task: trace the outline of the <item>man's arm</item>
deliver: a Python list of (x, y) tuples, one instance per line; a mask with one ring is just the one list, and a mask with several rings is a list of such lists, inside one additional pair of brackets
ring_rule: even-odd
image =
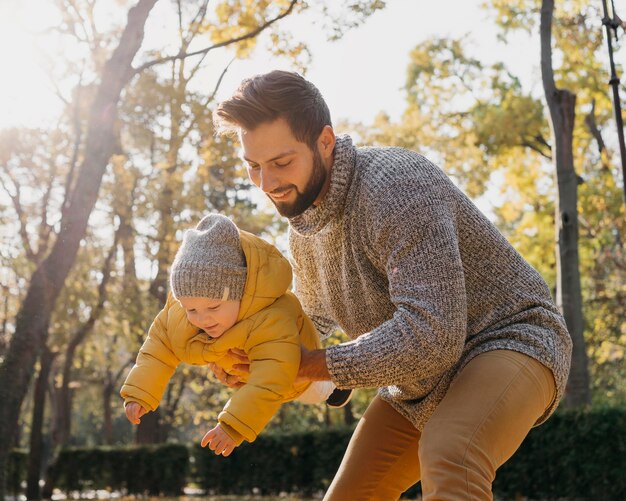
[[(307, 350), (301, 346), (301, 357), (300, 364), (295, 382), (310, 381), (320, 381), (331, 380), (331, 378), (326, 361), (326, 349)], [(224, 384), (233, 388), (239, 388), (245, 384), (240, 382), (238, 376), (230, 376), (214, 364), (210, 364), (215, 376)], [(241, 359), (245, 364), (234, 366), (241, 370), (249, 370), (249, 360), (246, 354), (241, 357)]]
[(300, 367), (299, 367), (297, 379), (303, 381), (317, 381), (330, 380), (331, 376), (328, 370), (326, 359), (326, 349), (307, 350), (302, 348)]

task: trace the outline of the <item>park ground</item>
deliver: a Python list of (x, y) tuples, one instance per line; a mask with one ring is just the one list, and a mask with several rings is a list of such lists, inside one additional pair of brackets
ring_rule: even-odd
[[(102, 491), (85, 494), (80, 497), (73, 497), (67, 498), (64, 494), (56, 493), (53, 497), (53, 501), (63, 501), (70, 499), (77, 501), (83, 501), (99, 499), (113, 499), (117, 501), (135, 501), (139, 500), (144, 501), (318, 501), (322, 499), (323, 492), (313, 497), (301, 497), (294, 495), (284, 493), (277, 496), (262, 496), (258, 495), (236, 496), (201, 496), (195, 495), (191, 496), (171, 497), (145, 497), (121, 496)], [(546, 500), (531, 498), (520, 496), (513, 499), (507, 499), (495, 496), (493, 501), (546, 501)], [(421, 501), (421, 495), (416, 497), (402, 497), (400, 501)], [(561, 498), (557, 500), (553, 499), (549, 501), (582, 501), (568, 498)], [(22, 495), (18, 501), (22, 501), (25, 499)]]

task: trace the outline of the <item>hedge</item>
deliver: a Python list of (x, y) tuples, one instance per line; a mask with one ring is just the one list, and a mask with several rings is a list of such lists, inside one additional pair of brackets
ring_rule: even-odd
[(340, 463), (352, 433), (351, 428), (342, 428), (319, 432), (311, 432), (287, 434), (262, 435), (252, 444), (244, 444), (227, 458), (217, 456), (209, 450), (196, 446), (193, 449), (195, 481), (207, 492), (218, 494), (245, 494), (253, 491), (263, 494), (278, 494), (282, 492), (309, 494), (328, 488)]
[[(54, 471), (56, 486), (66, 491), (82, 491), (92, 489), (108, 489), (130, 494), (179, 494), (186, 484), (195, 484), (211, 494), (232, 494), (296, 492), (306, 495), (327, 489), (338, 467), (352, 432), (348, 427), (318, 432), (261, 435), (254, 444), (244, 444), (229, 457), (220, 457), (196, 445), (189, 447), (172, 444), (148, 447), (79, 449), (66, 449), (60, 456)], [(501, 498), (527, 497), (534, 499), (555, 499), (559, 498), (616, 501), (626, 500), (626, 409), (604, 409), (584, 412), (559, 412), (545, 424), (532, 430), (514, 457), (498, 470), (493, 491)], [(25, 454), (16, 452), (11, 456), (9, 484), (15, 487), (25, 476)], [(415, 487), (406, 494), (413, 495), (420, 489)]]
[(494, 491), (506, 496), (523, 495), (535, 498), (559, 498), (622, 501), (626, 500), (626, 409), (613, 409), (557, 413), (543, 425), (532, 430), (513, 458), (499, 469), (494, 484)]
[[(559, 498), (616, 501), (626, 501), (626, 409), (604, 409), (595, 411), (559, 412), (546, 423), (532, 430), (515, 455), (498, 470), (492, 490), (501, 497), (511, 499), (526, 497), (534, 499), (555, 499)], [(222, 494), (243, 494), (256, 489), (264, 494), (276, 494), (282, 492), (301, 492), (305, 494), (326, 489), (338, 467), (351, 434), (351, 429), (342, 429), (325, 432), (270, 436), (262, 436), (253, 444), (243, 446), (228, 458), (217, 457), (208, 451), (198, 448), (193, 449), (198, 483), (207, 491)], [(418, 485), (407, 491), (407, 496), (414, 496), (420, 491)]]
[(190, 463), (188, 447), (172, 443), (152, 446), (128, 447), (67, 448), (61, 451), (56, 462), (51, 467), (50, 476), (55, 487), (67, 492), (103, 489), (131, 494), (165, 495), (174, 496), (181, 494), (188, 480)]
[(21, 484), (26, 481), (27, 476), (27, 472), (28, 450), (14, 449), (9, 453), (6, 479), (7, 477), (7, 483), (6, 487), (9, 494), (12, 494), (16, 499), (21, 490)]

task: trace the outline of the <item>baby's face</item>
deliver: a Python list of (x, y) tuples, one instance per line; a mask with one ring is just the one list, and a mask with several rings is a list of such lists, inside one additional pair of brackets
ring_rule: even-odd
[(179, 302), (185, 308), (189, 322), (206, 332), (211, 338), (217, 338), (236, 323), (237, 318), (240, 306), (240, 301), (231, 300), (225, 301), (218, 300), (200, 297), (179, 297)]

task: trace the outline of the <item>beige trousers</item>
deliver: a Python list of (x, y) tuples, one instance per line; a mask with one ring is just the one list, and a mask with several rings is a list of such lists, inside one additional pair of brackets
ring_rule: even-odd
[(555, 383), (551, 371), (530, 357), (514, 351), (498, 350), (478, 355), (468, 363), (453, 383), (421, 433), (413, 425), (379, 397), (373, 400), (357, 426), (338, 471), (323, 500), (330, 501), (393, 501), (417, 481), (422, 481), (423, 501), (493, 500), (491, 486), (497, 469), (512, 456), (536, 421), (552, 403), (555, 395)]

